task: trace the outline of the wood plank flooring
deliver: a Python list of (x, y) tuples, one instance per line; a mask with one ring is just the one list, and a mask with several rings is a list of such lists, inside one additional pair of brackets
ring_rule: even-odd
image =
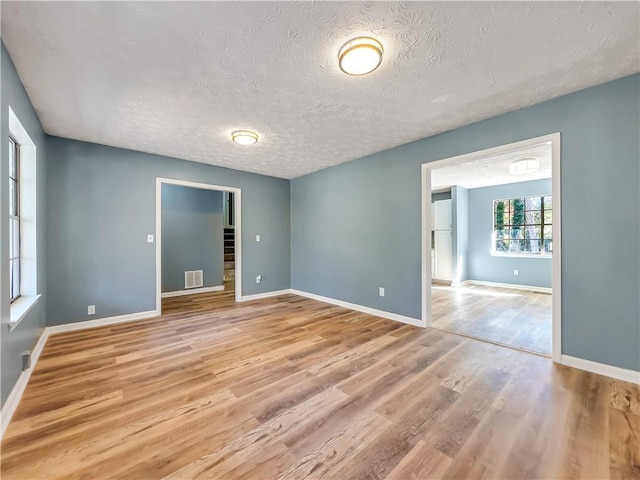
[(496, 343), (506, 345), (547, 356), (551, 356), (552, 340), (552, 295), (520, 290), (473, 285), (456, 287), (434, 285), (432, 289), (432, 326), (451, 332), (466, 335)]
[(288, 479), (313, 478), (351, 479), (468, 478), (640, 478), (640, 387), (554, 364), (548, 359), (432, 329), (420, 329), (292, 295), (235, 304), (232, 297), (219, 294), (208, 299), (178, 297), (182, 310), (154, 319), (55, 335), (49, 339), (2, 443), (2, 479), (26, 478), (151, 479), (157, 478)]

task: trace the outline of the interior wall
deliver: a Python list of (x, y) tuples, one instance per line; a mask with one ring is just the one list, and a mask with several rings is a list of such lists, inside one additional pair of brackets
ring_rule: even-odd
[[(492, 254), (493, 216), (493, 200), (539, 195), (552, 195), (552, 179), (539, 180), (473, 189), (469, 190), (469, 278), (473, 280), (551, 288), (552, 284), (552, 260), (549, 256), (536, 258), (512, 256), (499, 256)], [(518, 269), (518, 277), (513, 274), (514, 269)]]
[[(50, 301), (47, 306), (47, 324), (54, 325), (154, 310), (156, 306), (155, 244), (147, 242), (147, 235), (155, 233), (155, 202), (156, 176), (238, 188), (242, 188), (242, 295), (249, 295), (289, 288), (290, 261), (289, 180), (270, 177), (140, 152), (48, 136), (49, 155), (47, 212), (49, 223), (57, 226), (49, 232), (48, 241), (49, 260), (48, 278)], [(87, 305), (96, 305), (96, 315), (87, 316)], [(256, 275), (262, 275), (262, 283), (255, 283)], [(255, 242), (256, 233), (261, 235), (261, 242)]]
[(185, 290), (185, 271), (203, 270), (203, 287), (224, 286), (224, 237), (223, 192), (219, 191), (207, 190), (168, 184), (163, 184), (161, 193), (162, 207), (162, 240), (161, 244), (162, 278), (162, 293)]
[(461, 283), (469, 278), (469, 248), (470, 232), (469, 223), (470, 219), (469, 202), (469, 191), (461, 186), (453, 186), (451, 190), (452, 204), (452, 253), (453, 257), (452, 264), (452, 286)]
[[(292, 288), (415, 318), (421, 316), (421, 164), (557, 132), (561, 132), (562, 172), (563, 269), (562, 288), (562, 352), (567, 355), (624, 368), (640, 370), (640, 304), (638, 297), (640, 286), (640, 223), (637, 211), (640, 200), (640, 122), (638, 105), (640, 101), (640, 75), (636, 74), (376, 154), (295, 179), (291, 182), (292, 252)], [(386, 287), (386, 297), (378, 297), (378, 286)]]
[[(0, 335), (1, 367), (0, 398), (3, 406), (22, 370), (22, 352), (34, 347), (45, 325), (46, 291), (45, 222), (45, 182), (47, 163), (47, 148), (45, 134), (18, 76), (4, 44), (1, 43), (0, 62), (0, 103), (1, 107), (0, 120), (0, 176), (3, 180), (0, 184), (0, 216), (3, 222), (0, 232)], [(9, 209), (8, 169), (9, 135), (9, 108), (10, 106), (36, 146), (36, 186), (37, 270), (38, 292), (42, 295), (39, 301), (13, 331), (9, 331), (10, 314), (9, 269), (9, 231), (8, 227)]]

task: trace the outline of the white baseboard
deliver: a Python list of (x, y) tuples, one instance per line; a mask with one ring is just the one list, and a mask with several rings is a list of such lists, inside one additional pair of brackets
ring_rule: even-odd
[(415, 326), (422, 327), (426, 326), (421, 320), (385, 311), (379, 310), (364, 306), (314, 294), (294, 289), (291, 289), (290, 293), (327, 303), (361, 312), (388, 319)]
[(204, 293), (208, 293), (218, 291), (224, 291), (224, 285), (215, 286), (198, 288), (167, 292), (163, 292), (161, 295), (161, 298), (167, 298), (181, 296), (197, 294)]
[(4, 404), (0, 413), (1, 423), (0, 440), (3, 436), (18, 405), (32, 373), (48, 338), (49, 333), (46, 327), (41, 334), (31, 354), (31, 362), (30, 367), (22, 372)]
[(284, 290), (273, 291), (256, 294), (242, 296), (239, 301), (241, 302), (254, 300), (267, 298), (292, 293), (291, 289), (282, 289)]
[(552, 288), (546, 287), (530, 286), (526, 285), (512, 284), (493, 282), (482, 281), (474, 280), (466, 280), (456, 284), (455, 286), (476, 285), (494, 287), (510, 289), (523, 290), (539, 293), (552, 294)]
[(561, 360), (561, 364), (571, 367), (583, 370), (635, 384), (640, 384), (640, 371), (636, 371), (608, 365), (567, 355), (562, 355)]
[(158, 316), (160, 314), (155, 310), (148, 311), (103, 318), (99, 319), (58, 325), (47, 327), (48, 335), (60, 333), (99, 327), (120, 323), (145, 319)]

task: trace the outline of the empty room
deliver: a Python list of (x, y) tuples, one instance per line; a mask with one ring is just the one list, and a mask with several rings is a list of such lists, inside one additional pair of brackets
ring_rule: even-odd
[(1, 475), (3, 479), (480, 479), (640, 479), (640, 5), (636, 2), (43, 2), (1, 1), (0, 22), (0, 329)]

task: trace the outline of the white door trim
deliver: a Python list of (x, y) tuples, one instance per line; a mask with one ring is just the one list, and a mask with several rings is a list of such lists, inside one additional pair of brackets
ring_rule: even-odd
[(430, 233), (431, 217), (431, 197), (431, 171), (437, 168), (454, 165), (487, 156), (501, 154), (511, 150), (529, 147), (540, 143), (551, 142), (552, 148), (552, 188), (554, 219), (552, 230), (554, 245), (552, 261), (552, 360), (561, 364), (562, 360), (561, 281), (561, 253), (562, 249), (561, 236), (561, 136), (559, 132), (538, 137), (426, 163), (422, 165), (422, 193), (421, 197), (422, 223), (422, 324), (426, 327), (431, 325), (431, 254), (431, 237)]
[(242, 209), (241, 196), (241, 189), (239, 188), (201, 183), (167, 178), (157, 177), (156, 180), (156, 293), (156, 309), (159, 315), (161, 314), (162, 304), (161, 279), (162, 279), (161, 250), (161, 224), (162, 220), (161, 197), (162, 184), (168, 184), (214, 191), (231, 192), (235, 194), (234, 205), (234, 213), (235, 217), (234, 221), (235, 259), (235, 299), (237, 302), (241, 301), (242, 293), (242, 256), (241, 227), (242, 223), (241, 218)]

